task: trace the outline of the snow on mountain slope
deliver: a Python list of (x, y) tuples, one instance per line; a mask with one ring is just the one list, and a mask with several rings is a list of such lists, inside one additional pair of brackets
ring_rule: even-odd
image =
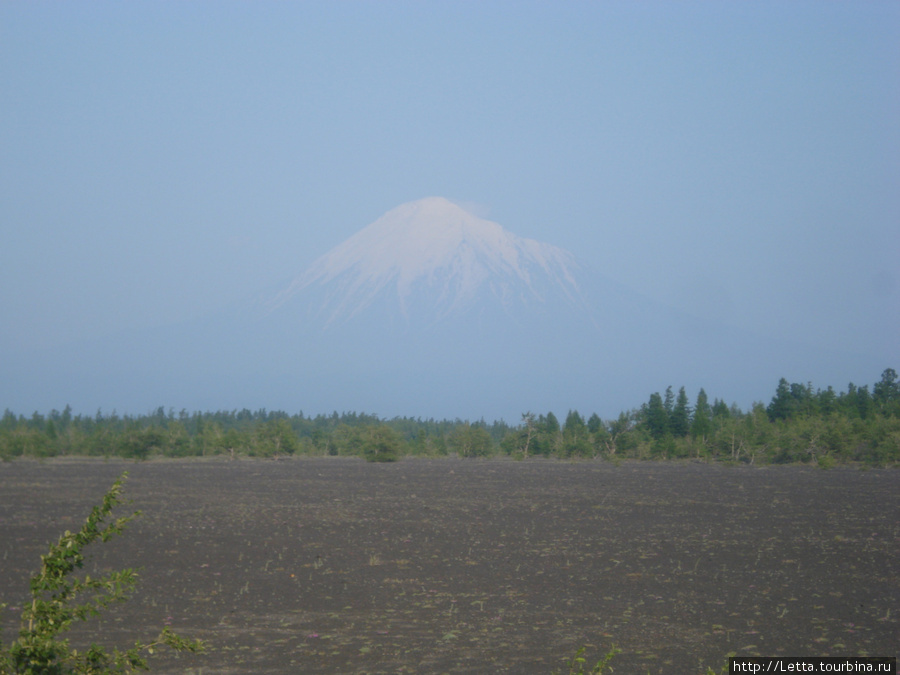
[(516, 236), (495, 223), (475, 216), (443, 197), (430, 197), (398, 206), (314, 262), (308, 270), (267, 303), (267, 311), (272, 312), (305, 293), (318, 289), (325, 292), (314, 311), (325, 326), (343, 323), (374, 303), (379, 296), (387, 296), (397, 303), (400, 313), (409, 320), (411, 306), (427, 307), (430, 314), (426, 321), (441, 320), (489, 299), (508, 311), (517, 305), (546, 302), (552, 294), (570, 303), (580, 304), (580, 291), (574, 275), (578, 267), (572, 254), (555, 246)]
[(576, 409), (609, 417), (645, 401), (650, 392), (684, 384), (692, 396), (702, 385), (710, 395), (747, 405), (768, 396), (780, 377), (836, 384), (879, 373), (885, 366), (853, 355), (828, 353), (760, 336), (677, 311), (632, 291), (556, 247), (515, 236), (497, 224), (476, 217), (443, 198), (429, 198), (396, 207), (321, 258), (285, 288), (222, 311), (177, 324), (15, 355), (0, 361), (0, 397), (20, 409), (44, 410), (69, 404), (81, 411), (112, 408), (141, 413), (161, 405), (200, 411), (246, 407), (319, 412), (357, 410), (376, 414), (518, 420), (522, 412)]

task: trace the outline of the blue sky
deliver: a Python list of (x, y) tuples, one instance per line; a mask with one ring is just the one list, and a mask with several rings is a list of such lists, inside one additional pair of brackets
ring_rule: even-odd
[[(618, 281), (676, 307), (748, 330), (883, 358), (884, 366), (900, 367), (900, 6), (895, 2), (778, 2), (258, 2), (0, 3), (0, 350), (47, 346), (185, 319), (290, 278), (323, 253), (400, 203), (435, 194), (462, 202), (514, 232), (568, 248)], [(877, 372), (855, 375), (857, 383), (877, 380)], [(788, 378), (816, 381), (816, 373), (795, 373)]]

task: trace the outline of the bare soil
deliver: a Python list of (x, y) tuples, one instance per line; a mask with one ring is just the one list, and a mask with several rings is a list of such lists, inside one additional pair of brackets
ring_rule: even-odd
[(721, 667), (726, 655), (898, 656), (900, 630), (900, 471), (782, 467), (734, 467), (696, 463), (641, 463), (420, 459), (377, 465), (350, 458), (299, 458), (276, 461), (189, 460), (145, 462), (70, 460), (0, 463), (0, 598), (10, 605), (0, 618), (5, 642), (13, 638), (28, 582), (48, 544), (66, 529), (76, 529), (118, 475), (129, 470), (125, 493), (143, 514), (122, 536), (92, 549), (93, 571), (138, 567), (142, 578), (133, 598), (73, 634), (73, 640), (123, 646), (155, 636), (163, 625), (211, 645), (204, 656), (158, 654), (150, 660), (154, 673), (548, 673), (560, 670), (581, 644), (595, 660), (614, 644), (623, 651), (614, 659), (615, 673), (690, 674)]

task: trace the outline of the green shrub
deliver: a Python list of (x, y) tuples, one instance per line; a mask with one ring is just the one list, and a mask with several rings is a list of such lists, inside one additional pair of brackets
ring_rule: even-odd
[[(201, 641), (187, 641), (165, 627), (154, 641), (145, 644), (139, 642), (132, 648), (121, 652), (116, 648), (111, 655), (102, 647), (94, 644), (82, 652), (70, 646), (68, 639), (59, 637), (74, 623), (98, 615), (113, 602), (123, 601), (136, 584), (137, 576), (135, 570), (127, 569), (98, 578), (73, 578), (72, 574), (84, 564), (83, 549), (99, 539), (104, 542), (123, 531), (128, 522), (138, 516), (138, 512), (106, 522), (115, 506), (121, 502), (122, 485), (127, 476), (127, 471), (110, 488), (99, 506), (95, 506), (79, 532), (66, 531), (42, 558), (41, 570), (30, 580), (32, 600), (22, 611), (22, 623), (18, 638), (7, 647), (0, 646), (0, 674), (45, 675), (129, 673), (137, 669), (148, 670), (144, 652), (152, 654), (158, 646), (166, 645), (178, 651), (200, 652), (205, 647)], [(83, 604), (73, 604), (81, 596), (90, 596)]]
[(401, 453), (401, 447), (402, 439), (395, 431), (386, 425), (380, 425), (366, 428), (363, 438), (363, 457), (370, 462), (392, 462), (398, 460)]

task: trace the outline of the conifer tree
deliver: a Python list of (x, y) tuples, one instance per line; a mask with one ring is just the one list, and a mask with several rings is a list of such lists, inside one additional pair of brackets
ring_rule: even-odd
[(644, 416), (646, 425), (651, 435), (655, 440), (661, 438), (668, 432), (668, 416), (665, 409), (662, 398), (658, 392), (652, 394), (646, 407)]
[(711, 427), (711, 410), (705, 390), (701, 388), (698, 394), (691, 424), (691, 435), (696, 438), (704, 437), (710, 433)]
[(684, 387), (680, 387), (678, 395), (672, 413), (669, 420), (669, 428), (673, 435), (677, 437), (683, 437), (687, 435), (690, 429), (690, 410), (687, 396)]

